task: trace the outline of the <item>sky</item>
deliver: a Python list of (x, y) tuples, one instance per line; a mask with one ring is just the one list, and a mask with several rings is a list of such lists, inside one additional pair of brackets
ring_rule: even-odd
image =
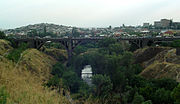
[(113, 27), (122, 26), (122, 24), (129, 25), (138, 26), (136, 25), (141, 25), (145, 22), (153, 23), (155, 21), (165, 18), (169, 19), (173, 19), (173, 21), (180, 21), (180, 0), (0, 0), (0, 29), (9, 29), (24, 26), (31, 24), (44, 23), (52, 23), (61, 25), (81, 27), (107, 27), (111, 25)]

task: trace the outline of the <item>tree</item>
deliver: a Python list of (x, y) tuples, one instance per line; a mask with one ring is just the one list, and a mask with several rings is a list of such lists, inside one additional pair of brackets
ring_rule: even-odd
[(120, 65), (125, 66), (130, 66), (133, 62), (133, 54), (130, 52), (124, 52), (124, 53), (121, 59), (120, 64)]
[(64, 85), (69, 88), (72, 93), (77, 93), (79, 89), (80, 85), (80, 80), (75, 72), (74, 72), (70, 70), (65, 72), (64, 73), (62, 77), (63, 81), (63, 83)]
[(143, 104), (152, 104), (152, 102), (153, 101), (149, 100), (142, 103)]
[(180, 104), (180, 84), (175, 88), (174, 88), (171, 94), (171, 95), (175, 101), (175, 104)]
[(170, 95), (171, 91), (166, 90), (163, 88), (161, 88), (157, 90), (156, 91), (154, 95), (154, 98), (152, 99), (155, 104), (161, 104), (159, 103), (164, 104), (169, 104), (173, 102), (173, 101)]
[(155, 90), (151, 84), (148, 84), (144, 87), (139, 89), (139, 93), (142, 95), (144, 95), (142, 96), (146, 99), (145, 100), (153, 99), (154, 92)]
[(173, 90), (178, 84), (175, 80), (166, 78), (161, 78), (163, 79), (156, 79), (151, 81), (154, 83), (154, 84), (156, 88), (164, 88), (166, 90)]
[(74, 49), (74, 52), (77, 54), (75, 55), (79, 55), (79, 54), (84, 52), (87, 51), (87, 48), (80, 45), (78, 46)]
[(98, 45), (100, 46), (98, 47), (104, 47), (105, 48), (109, 47), (110, 44), (115, 44), (116, 42), (116, 40), (112, 38), (106, 38), (104, 39), (100, 41), (99, 41)]
[(58, 63), (54, 65), (51, 73), (52, 75), (56, 75), (60, 78), (61, 78), (65, 70), (66, 71), (67, 70), (65, 66), (63, 64), (59, 63)]
[(54, 76), (48, 81), (47, 86), (50, 87), (57, 87), (58, 88), (60, 84), (60, 80), (58, 76), (59, 75), (56, 75)]
[(5, 39), (6, 37), (5, 33), (1, 31), (0, 32), (0, 39)]
[(144, 100), (143, 96), (138, 94), (138, 92), (136, 92), (134, 96), (134, 98), (132, 103), (135, 104), (140, 104), (144, 102)]
[(180, 47), (180, 40), (176, 40), (172, 42), (174, 43), (171, 44), (171, 46), (177, 48), (175, 47)]
[(98, 75), (94, 75), (92, 78), (92, 82), (95, 86), (95, 90), (96, 89), (94, 94), (99, 97), (103, 98), (107, 96), (108, 96), (112, 89), (113, 85), (111, 82), (111, 81), (110, 77), (105, 75), (97, 74)]
[(116, 55), (121, 54), (123, 54), (124, 51), (122, 45), (118, 43), (114, 43), (116, 44), (110, 44), (108, 48), (109, 48), (109, 52), (110, 54), (115, 53)]

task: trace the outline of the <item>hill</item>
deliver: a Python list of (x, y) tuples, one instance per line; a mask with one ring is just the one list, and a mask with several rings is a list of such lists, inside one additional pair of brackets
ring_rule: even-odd
[(67, 33), (65, 32), (71, 32), (72, 28), (73, 27), (60, 25), (45, 23), (40, 23), (38, 24), (23, 26), (18, 28), (5, 30), (5, 32), (4, 30), (5, 34), (12, 34), (27, 35), (29, 33), (35, 33), (33, 34), (46, 33), (44, 32), (56, 34), (58, 36), (65, 34)]
[[(4, 97), (0, 100), (4, 99), (3, 100), (7, 102), (7, 104), (67, 104), (69, 103), (66, 97), (65, 98), (62, 94), (58, 94), (56, 90), (51, 90), (43, 86), (44, 82), (44, 81), (48, 80), (48, 77), (50, 77), (49, 71), (51, 70), (52, 65), (56, 63), (55, 59), (34, 49), (28, 49), (22, 53), (22, 57), (21, 57), (19, 62), (15, 63), (10, 60), (9, 60), (4, 57), (0, 57), (0, 92), (3, 96)], [(2, 41), (0, 41), (0, 45), (1, 44), (8, 44), (8, 42)], [(1, 47), (5, 48), (7, 47), (4, 47), (1, 45)]]
[(31, 71), (32, 73), (41, 78), (42, 76), (43, 80), (45, 77), (45, 79), (49, 78), (52, 67), (56, 62), (56, 60), (50, 56), (47, 55), (35, 49), (28, 49), (24, 51), (21, 58), (19, 62), (19, 64), (21, 68), (22, 69)]
[(139, 74), (142, 76), (149, 79), (154, 78), (158, 79), (159, 78), (170, 78), (174, 79), (179, 82), (180, 82), (180, 56), (177, 56), (176, 53), (176, 49), (168, 47), (147, 47), (149, 48), (141, 49), (135, 52), (136, 56), (135, 55), (137, 63), (138, 62), (140, 61), (139, 59), (142, 59), (143, 61), (143, 62), (141, 61), (141, 63), (144, 68), (146, 68)]

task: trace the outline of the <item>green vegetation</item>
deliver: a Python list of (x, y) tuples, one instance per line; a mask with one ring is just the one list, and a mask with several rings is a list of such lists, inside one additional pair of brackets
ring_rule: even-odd
[[(69, 104), (69, 102), (67, 98), (61, 94), (58, 93), (57, 90), (51, 90), (48, 88), (43, 86), (43, 85), (47, 80), (50, 76), (50, 71), (49, 71), (52, 67), (53, 64), (56, 63), (55, 59), (35, 49), (28, 49), (23, 52), (23, 55), (18, 65), (14, 62), (10, 60), (9, 60), (5, 57), (0, 57), (0, 104)], [(48, 75), (44, 74), (48, 72)], [(0, 41), (0, 45), (2, 41)], [(17, 67), (14, 66), (17, 65)]]
[(10, 60), (15, 61), (13, 62), (18, 62), (19, 58), (21, 57), (21, 53), (27, 49), (27, 44), (23, 43), (21, 44), (20, 45), (18, 48), (16, 48), (9, 53), (6, 57)]
[[(69, 88), (73, 96), (74, 100), (78, 100), (82, 103), (87, 102), (87, 98), (94, 102), (98, 102), (98, 104), (126, 104), (130, 103), (137, 104), (157, 104), (161, 103), (166, 104), (177, 102), (173, 96), (172, 91), (176, 88), (178, 84), (175, 80), (169, 79), (154, 79), (148, 80), (140, 76), (139, 73), (141, 73), (143, 69), (139, 64), (134, 64), (134, 58), (132, 53), (128, 51), (129, 47), (116, 42), (116, 40), (108, 38), (102, 41), (97, 44), (87, 45), (93, 47), (88, 47), (84, 44), (79, 46), (75, 50), (76, 55), (74, 55), (72, 59), (68, 68), (60, 64), (55, 65), (52, 71), (52, 75), (54, 75), (53, 79), (58, 78), (52, 82), (57, 82), (57, 84), (51, 84), (59, 86), (58, 82), (61, 82), (64, 88), (68, 89)], [(92, 81), (93, 85), (89, 86), (80, 80), (81, 75), (81, 71), (85, 65), (91, 65), (94, 76), (92, 77)], [(177, 90), (173, 91), (177, 93)]]
[(169, 43), (165, 42), (161, 43), (161, 46), (172, 47), (176, 48), (180, 47), (180, 40), (176, 40), (174, 41)]
[(5, 32), (0, 31), (0, 39), (5, 39), (6, 37), (4, 33)]
[[(78, 89), (79, 91), (81, 81), (80, 78), (78, 78), (76, 73), (69, 68), (66, 68), (63, 64), (59, 63), (57, 63), (53, 68), (51, 74), (54, 75), (49, 81), (48, 80), (47, 86), (52, 87), (50, 86), (55, 87), (56, 87), (60, 89), (61, 88), (69, 89), (72, 93), (77, 93)], [(59, 86), (62, 84), (64, 86)], [(61, 79), (62, 81), (62, 82), (60, 81)]]
[(172, 96), (175, 101), (175, 104), (180, 104), (180, 84), (175, 88), (174, 88), (172, 92)]
[[(11, 94), (10, 98), (14, 98), (12, 102), (19, 103), (27, 102), (27, 101), (35, 103), (52, 103), (56, 102), (58, 95), (62, 97), (62, 95), (68, 95), (67, 91), (69, 91), (74, 101), (82, 104), (86, 103), (101, 104), (174, 104), (179, 104), (180, 102), (179, 100), (180, 96), (179, 92), (180, 86), (175, 80), (166, 78), (160, 79), (146, 79), (139, 75), (143, 69), (140, 64), (134, 64), (135, 60), (132, 52), (129, 51), (130, 47), (127, 43), (121, 44), (110, 38), (106, 38), (106, 39), (98, 42), (98, 44), (90, 43), (86, 44), (84, 43), (79, 46), (74, 50), (75, 54), (70, 62), (69, 66), (67, 67), (63, 64), (65, 59), (61, 60), (58, 62), (54, 59), (34, 49), (27, 50), (27, 44), (22, 44), (17, 48), (11, 51), (7, 56), (8, 59), (13, 60), (13, 62), (17, 62), (21, 56), (22, 52), (24, 52), (23, 58), (20, 64), (23, 69), (27, 69), (31, 71), (23, 70), (19, 70), (23, 73), (16, 74), (20, 71), (18, 70), (13, 70), (9, 72), (8, 70), (0, 70), (2, 77), (1, 75), (3, 81), (0, 80), (0, 83), (5, 84), (7, 79), (4, 75), (8, 75), (8, 80), (13, 80), (12, 84), (7, 85), (8, 87), (8, 95), (5, 89), (0, 89), (0, 96), (5, 103), (9, 93)], [(92, 82), (91, 87), (81, 80), (81, 71), (85, 65), (91, 65), (93, 73)], [(56, 92), (51, 95), (47, 91), (41, 90), (46, 88), (47, 87)], [(44, 72), (52, 74), (44, 78), (41, 78), (45, 76)], [(37, 92), (36, 84), (42, 87), (37, 87), (41, 91)], [(17, 91), (14, 86), (11, 88), (10, 86), (15, 85), (17, 82)], [(57, 48), (57, 44), (50, 46), (51, 47)], [(15, 80), (14, 78), (19, 77), (17, 76), (21, 76), (21, 78)], [(52, 66), (52, 71), (45, 68), (51, 68)], [(46, 81), (42, 81), (42, 79), (49, 79)], [(45, 92), (50, 95), (44, 95)], [(18, 93), (22, 95), (17, 97)], [(35, 75), (40, 74), (40, 77)], [(58, 100), (57, 102), (63, 102)], [(56, 63), (55, 65), (52, 63)], [(21, 92), (18, 91), (21, 90)]]
[(137, 93), (135, 93), (134, 98), (132, 102), (134, 104), (139, 104), (143, 103), (144, 99), (142, 95), (140, 95)]
[(109, 76), (98, 74), (100, 75), (96, 74), (98, 75), (94, 75), (92, 78), (92, 83), (93, 83), (95, 88), (94, 92), (94, 96), (96, 96), (100, 98), (101, 100), (102, 98), (102, 103), (104, 103), (104, 99), (108, 100), (106, 99), (111, 100), (109, 99), (108, 99), (110, 95), (109, 94), (112, 90), (113, 89), (113, 85)]
[(0, 104), (6, 104), (7, 102), (8, 93), (7, 92), (5, 88), (6, 87), (0, 87)]

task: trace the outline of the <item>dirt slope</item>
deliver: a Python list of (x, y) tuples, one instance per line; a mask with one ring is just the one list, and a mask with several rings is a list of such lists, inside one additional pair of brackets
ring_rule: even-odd
[[(176, 49), (170, 48), (159, 47), (155, 47), (155, 49), (156, 51), (154, 52), (152, 47), (145, 49), (140, 53), (139, 54), (144, 61), (140, 63), (144, 66), (145, 69), (139, 74), (149, 79), (152, 78), (171, 78), (177, 80), (179, 83), (180, 81), (180, 56), (177, 56), (176, 53)], [(150, 54), (148, 54), (148, 51), (149, 51)], [(138, 60), (141, 58), (137, 58)], [(138, 56), (137, 53), (136, 56)], [(146, 50), (147, 52), (145, 52)], [(148, 55), (148, 59), (147, 57)]]

